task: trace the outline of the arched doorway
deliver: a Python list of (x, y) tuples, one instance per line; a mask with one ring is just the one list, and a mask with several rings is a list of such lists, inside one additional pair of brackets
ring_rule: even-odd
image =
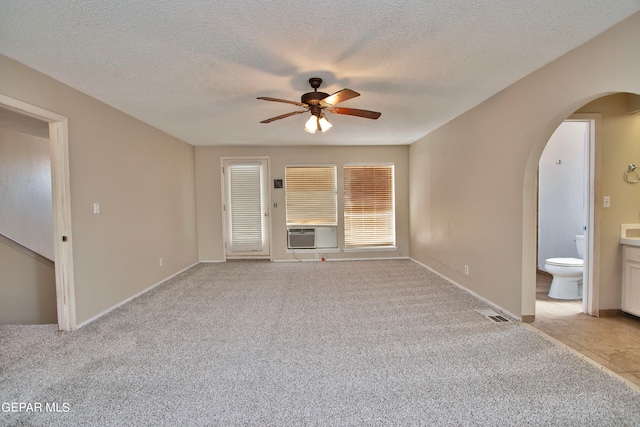
[[(587, 230), (589, 252), (585, 256), (585, 270), (591, 272), (584, 283), (589, 287), (584, 291), (588, 298), (584, 301), (583, 312), (593, 316), (612, 315), (620, 311), (621, 276), (619, 238), (620, 223), (639, 223), (640, 197), (629, 197), (634, 189), (622, 180), (623, 168), (640, 156), (640, 147), (637, 142), (640, 135), (640, 115), (634, 114), (633, 105), (640, 100), (640, 96), (621, 92), (595, 95), (579, 105), (572, 113), (559, 118), (545, 130), (545, 136), (540, 139), (531, 152), (525, 173), (523, 224), (526, 228), (523, 232), (523, 291), (522, 296), (523, 320), (532, 322), (535, 317), (535, 295), (537, 224), (536, 188), (538, 163), (543, 150), (553, 131), (566, 119), (580, 117), (593, 123), (595, 138), (590, 160), (592, 177), (589, 192), (589, 206)], [(609, 196), (612, 201), (611, 208), (603, 207), (602, 201), (604, 196)], [(608, 125), (603, 128), (599, 123), (600, 117)], [(637, 206), (627, 199), (638, 200)]]

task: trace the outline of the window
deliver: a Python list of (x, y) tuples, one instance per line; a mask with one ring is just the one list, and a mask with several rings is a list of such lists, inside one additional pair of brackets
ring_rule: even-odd
[(395, 223), (393, 165), (365, 165), (361, 166), (344, 166), (344, 212), (345, 248), (373, 247), (384, 246), (395, 246)]
[(337, 225), (337, 197), (336, 166), (286, 166), (285, 171), (286, 213), (287, 226), (314, 225)]

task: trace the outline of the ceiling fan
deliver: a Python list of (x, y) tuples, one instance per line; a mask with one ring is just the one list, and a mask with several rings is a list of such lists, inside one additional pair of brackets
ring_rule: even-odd
[(318, 130), (324, 132), (332, 126), (327, 119), (324, 110), (334, 114), (343, 114), (372, 119), (378, 119), (382, 113), (367, 110), (339, 107), (334, 106), (337, 104), (355, 97), (360, 96), (360, 94), (350, 89), (345, 88), (331, 95), (317, 90), (322, 83), (322, 79), (317, 77), (311, 77), (309, 82), (314, 91), (303, 94), (300, 102), (268, 97), (259, 97), (256, 99), (292, 104), (306, 109), (295, 111), (261, 121), (260, 123), (268, 123), (291, 116), (311, 111), (311, 116), (305, 125), (305, 130), (310, 133), (314, 133)]

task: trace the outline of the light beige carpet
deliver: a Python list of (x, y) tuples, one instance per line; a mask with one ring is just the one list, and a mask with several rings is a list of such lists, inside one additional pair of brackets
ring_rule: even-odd
[(259, 262), (234, 262), (199, 265), (73, 333), (58, 333), (53, 326), (0, 326), (0, 402), (58, 403), (61, 412), (34, 411), (0, 412), (1, 425), (168, 425), (444, 425), (619, 426), (640, 424), (640, 393), (518, 323), (494, 323), (476, 311), (491, 307), (411, 261), (388, 261), (279, 263)]

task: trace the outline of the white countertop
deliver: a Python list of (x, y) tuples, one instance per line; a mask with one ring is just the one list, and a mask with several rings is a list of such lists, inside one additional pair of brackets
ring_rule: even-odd
[(621, 224), (620, 243), (621, 244), (640, 247), (640, 224)]

